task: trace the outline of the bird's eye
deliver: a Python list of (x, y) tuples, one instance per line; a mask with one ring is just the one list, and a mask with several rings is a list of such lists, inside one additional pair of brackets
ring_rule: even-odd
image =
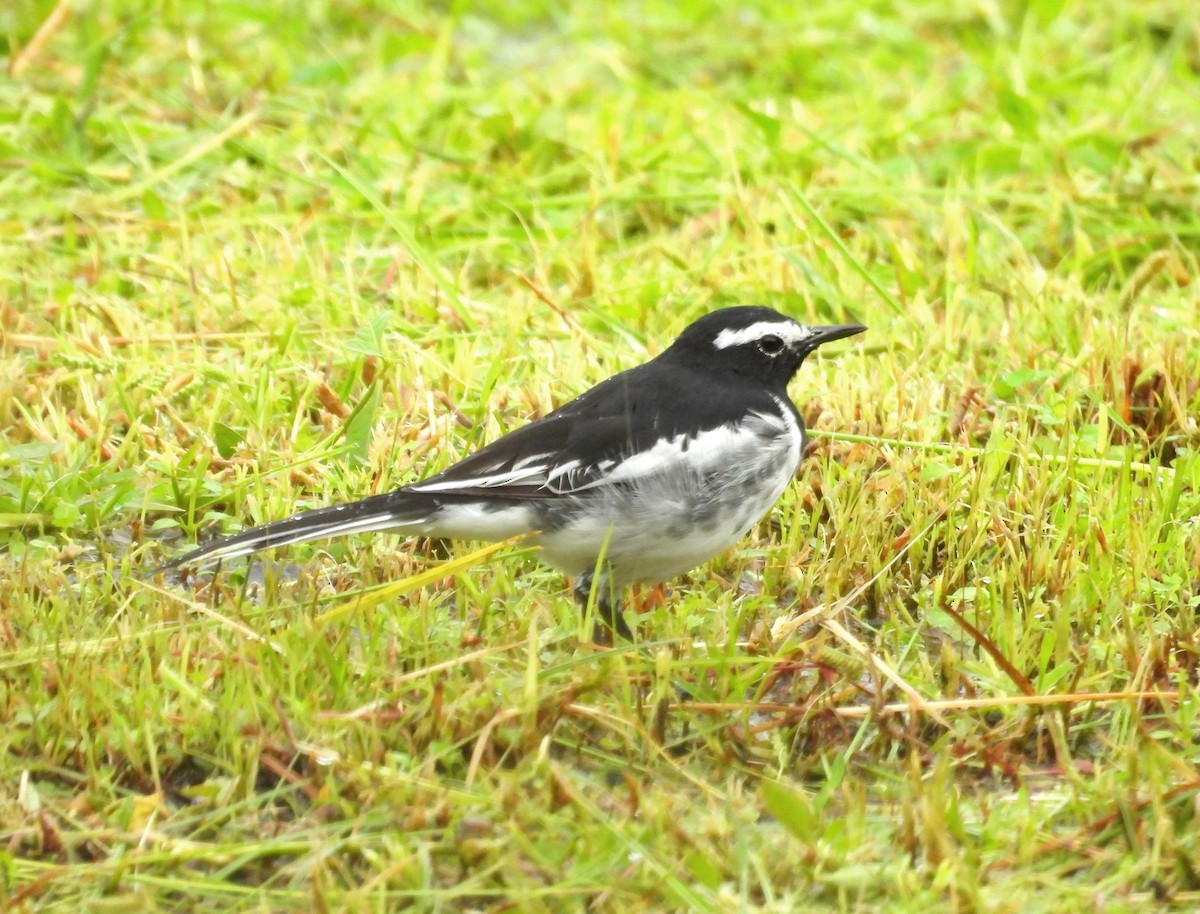
[(767, 335), (758, 340), (757, 345), (760, 351), (767, 356), (776, 356), (781, 353), (784, 348), (785, 344), (781, 336), (773, 335)]

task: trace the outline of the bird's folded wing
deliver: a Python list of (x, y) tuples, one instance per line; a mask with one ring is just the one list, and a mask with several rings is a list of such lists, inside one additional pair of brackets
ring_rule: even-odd
[(588, 420), (586, 440), (576, 434), (581, 427), (570, 415), (552, 414), (512, 432), (446, 470), (417, 484), (405, 487), (407, 491), (434, 494), (457, 494), (465, 496), (514, 498), (544, 498), (571, 494), (602, 484), (636, 447), (627, 420), (622, 417)]
[(743, 471), (770, 442), (801, 436), (782, 416), (755, 412), (745, 415), (741, 422), (725, 422), (705, 428), (662, 429), (652, 437), (633, 435), (625, 418), (589, 422), (586, 440), (574, 440), (570, 434), (547, 436), (565, 430), (557, 423), (537, 422), (509, 435), (440, 474), (404, 489), (414, 493), (492, 498), (541, 499), (573, 495), (605, 485), (636, 487), (644, 480), (654, 477), (682, 480)]
[(755, 422), (769, 424), (768, 434), (787, 434), (788, 423), (774, 414), (783, 409), (766, 391), (752, 404), (762, 412), (747, 411), (745, 392), (697, 386), (683, 371), (659, 372), (653, 362), (610, 378), (546, 416), (509, 433), (441, 473), (403, 489), (410, 492), (490, 498), (535, 499), (572, 495), (607, 484), (636, 485), (639, 480), (656, 474), (703, 469), (715, 459), (736, 459), (759, 440), (744, 423), (756, 415)]

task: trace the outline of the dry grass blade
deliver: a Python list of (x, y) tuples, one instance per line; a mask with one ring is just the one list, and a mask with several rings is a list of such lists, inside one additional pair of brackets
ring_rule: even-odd
[(372, 608), (381, 602), (413, 591), (481, 564), (500, 552), (533, 535), (529, 533), (494, 543), (411, 576), (375, 589), (368, 593), (360, 593), (340, 605), (326, 611), (317, 618), (323, 625), (339, 620), (348, 615)]
[(888, 664), (848, 631), (836, 620), (828, 617), (821, 619), (820, 624), (831, 632), (848, 647), (857, 654), (910, 699), (910, 709), (925, 713), (944, 727), (949, 728), (950, 723), (930, 701), (923, 696)]
[(162, 587), (142, 578), (138, 583), (142, 588), (155, 593), (167, 601), (182, 604), (195, 613), (208, 618), (248, 639), (262, 644), (281, 655), (285, 649), (276, 641), (262, 636), (249, 627), (208, 606), (201, 602), (187, 597), (177, 589)]
[(72, 4), (69, 0), (58, 0), (27, 44), (19, 52), (12, 56), (9, 67), (9, 75), (15, 78), (22, 75), (69, 18)]
[(1018, 688), (1027, 696), (1033, 696), (1036, 691), (1031, 683), (1008, 659), (994, 642), (973, 625), (959, 612), (943, 602), (941, 609), (955, 621), (1004, 671)]

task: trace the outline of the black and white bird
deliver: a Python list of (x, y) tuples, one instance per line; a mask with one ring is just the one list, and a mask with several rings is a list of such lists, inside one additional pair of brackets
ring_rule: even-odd
[(161, 570), (187, 565), (208, 565), (269, 548), (353, 533), (383, 531), (450, 539), (496, 541), (533, 531), (545, 562), (577, 578), (573, 592), (584, 607), (593, 600), (601, 619), (623, 637), (631, 636), (621, 612), (619, 593), (627, 584), (664, 582), (719, 554), (744, 536), (776, 502), (796, 472), (806, 446), (805, 428), (786, 388), (807, 355), (823, 344), (865, 331), (861, 325), (805, 326), (767, 307), (734, 307), (711, 312), (692, 323), (657, 358), (607, 379), (547, 415), (513, 431), (443, 471), (414, 484), (355, 502), (307, 511), (212, 542), (173, 561)]

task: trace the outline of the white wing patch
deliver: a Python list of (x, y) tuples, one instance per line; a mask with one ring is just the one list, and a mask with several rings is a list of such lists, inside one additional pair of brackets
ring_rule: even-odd
[(536, 486), (545, 484), (553, 466), (547, 463), (534, 463), (533, 460), (544, 460), (552, 455), (545, 454), (519, 460), (511, 469), (502, 472), (463, 479), (447, 480), (438, 480), (415, 484), (408, 487), (411, 491), (427, 493), (450, 492), (463, 489), (482, 488), (494, 488), (508, 486)]
[(564, 475), (567, 475), (569, 480), (572, 473), (581, 467), (581, 460), (575, 459), (553, 467), (547, 475), (547, 482), (551, 482)]
[(547, 453), (539, 453), (526, 456), (516, 460), (513, 464), (513, 469), (517, 470), (525, 468), (534, 463), (543, 462), (554, 455)]
[(657, 442), (652, 448), (635, 454), (617, 464), (606, 475), (579, 488), (589, 488), (599, 485), (631, 481), (658, 473), (676, 470), (682, 465), (704, 466), (718, 464), (741, 451), (747, 433), (739, 427), (726, 424), (693, 436), (682, 434)]
[(809, 339), (814, 334), (811, 329), (790, 320), (780, 321), (761, 321), (737, 330), (729, 329), (722, 330), (715, 338), (713, 344), (716, 349), (723, 349), (756, 341), (771, 335), (778, 337), (791, 347), (795, 347)]

